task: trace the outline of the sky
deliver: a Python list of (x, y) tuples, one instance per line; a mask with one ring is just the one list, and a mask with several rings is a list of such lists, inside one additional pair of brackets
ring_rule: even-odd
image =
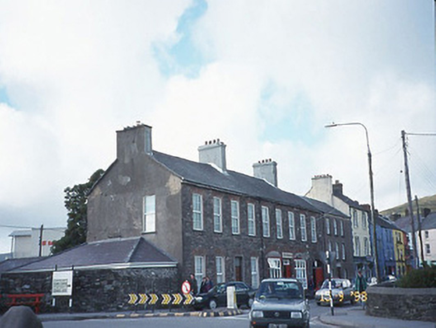
[(198, 147), (206, 141), (218, 138), (227, 145), (227, 169), (252, 175), (252, 163), (271, 158), (278, 163), (278, 184), (281, 189), (303, 196), (311, 187), (311, 180), (315, 175), (328, 174), (343, 184), (344, 194), (365, 205), (370, 202), (367, 145), (364, 129), (360, 126), (325, 128), (326, 124), (360, 122), (367, 128), (372, 159), (376, 208), (383, 210), (407, 202), (401, 131), (406, 131), (412, 195), (420, 197), (436, 194), (436, 136), (435, 85), (435, 13), (433, 0), (374, 0), (360, 1), (338, 0), (244, 0), (222, 1), (215, 0), (83, 1), (42, 1), (2, 0), (0, 4), (0, 253), (10, 252), (10, 232), (19, 227), (66, 227), (67, 214), (64, 204), (64, 189), (87, 181), (98, 168), (106, 169), (116, 158), (116, 132), (139, 121), (153, 127), (153, 149), (197, 162)]

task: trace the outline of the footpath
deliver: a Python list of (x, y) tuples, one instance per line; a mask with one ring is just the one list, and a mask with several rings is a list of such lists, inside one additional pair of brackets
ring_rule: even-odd
[(356, 306), (353, 308), (335, 308), (333, 317), (331, 312), (326, 313), (319, 316), (319, 321), (324, 324), (332, 325), (340, 327), (378, 328), (408, 328), (412, 327), (421, 328), (436, 328), (436, 323), (425, 321), (412, 321), (397, 319), (376, 317), (367, 315), (362, 307)]

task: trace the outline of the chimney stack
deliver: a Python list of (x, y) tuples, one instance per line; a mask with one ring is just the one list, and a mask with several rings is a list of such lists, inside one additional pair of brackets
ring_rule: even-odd
[(333, 186), (333, 194), (336, 195), (343, 195), (343, 184), (338, 181), (340, 180), (336, 180), (334, 185)]
[(198, 148), (199, 154), (199, 163), (212, 164), (219, 168), (222, 172), (226, 172), (227, 168), (226, 167), (226, 145), (218, 139), (214, 139), (216, 140), (206, 141), (204, 145), (203, 145)]
[(277, 175), (277, 164), (276, 162), (271, 160), (272, 159), (266, 159), (268, 160), (263, 160), (253, 164), (253, 173), (254, 177), (266, 180), (268, 182), (273, 185), (273, 186), (278, 187)]
[(117, 131), (117, 159), (125, 163), (130, 162), (132, 158), (136, 157), (139, 154), (143, 154), (152, 155), (152, 127), (141, 123), (142, 122), (137, 121), (135, 126), (127, 127), (120, 131)]

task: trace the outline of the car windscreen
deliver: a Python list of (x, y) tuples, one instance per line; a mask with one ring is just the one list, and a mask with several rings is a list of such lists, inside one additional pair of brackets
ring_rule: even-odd
[[(332, 289), (333, 288), (339, 288), (343, 285), (341, 285), (341, 281), (335, 280), (331, 280)], [(328, 289), (329, 287), (329, 280), (325, 280), (322, 285), (321, 288), (322, 289)]]
[(303, 290), (301, 285), (295, 282), (279, 281), (272, 281), (274, 282), (268, 281), (270, 282), (262, 282), (256, 295), (256, 298), (261, 299), (271, 298), (286, 299), (303, 299)]

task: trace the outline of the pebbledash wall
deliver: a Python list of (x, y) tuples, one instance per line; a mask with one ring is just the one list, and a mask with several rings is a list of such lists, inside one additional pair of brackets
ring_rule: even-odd
[(370, 286), (367, 290), (368, 298), (366, 310), (366, 314), (373, 316), (395, 318), (406, 320), (415, 320), (436, 322), (436, 288), (407, 288), (385, 287), (380, 287)]
[[(94, 270), (74, 270), (73, 280), (72, 307), (69, 309), (69, 297), (56, 297), (55, 307), (51, 306), (53, 299), (51, 295), (52, 283), (52, 272), (26, 273), (2, 273), (0, 280), (0, 294), (23, 294), (41, 293), (45, 294), (41, 308), (41, 313), (73, 311), (71, 312), (93, 312), (106, 311), (110, 312), (136, 309), (134, 305), (128, 304), (130, 294), (149, 293), (153, 292), (157, 293), (180, 292), (180, 281), (177, 268), (116, 269)], [(3, 296), (0, 301), (2, 311), (6, 310)]]

